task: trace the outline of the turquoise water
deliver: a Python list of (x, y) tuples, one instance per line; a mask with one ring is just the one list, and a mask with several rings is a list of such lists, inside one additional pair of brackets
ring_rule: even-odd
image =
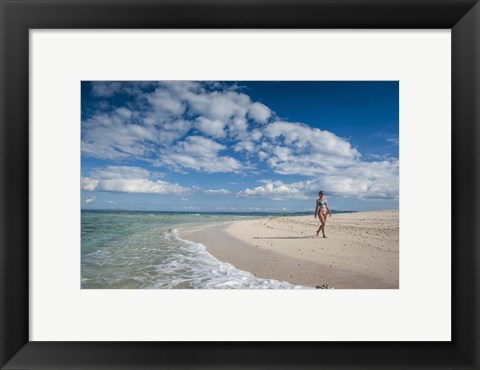
[(251, 289), (299, 288), (285, 282), (256, 278), (251, 273), (237, 269), (230, 264), (222, 262), (207, 252), (203, 245), (182, 239), (178, 236), (178, 229), (200, 226), (212, 223), (227, 222), (261, 216), (225, 214), (197, 214), (150, 212), (111, 211), (82, 211), (81, 220), (81, 289), (154, 289), (158, 288), (171, 289)]

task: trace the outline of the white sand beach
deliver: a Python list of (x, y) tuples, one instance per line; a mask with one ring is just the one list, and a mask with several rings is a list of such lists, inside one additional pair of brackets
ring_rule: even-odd
[(204, 244), (210, 253), (222, 261), (230, 263), (239, 269), (249, 271), (258, 277), (286, 281), (293, 284), (316, 287), (330, 286), (336, 289), (399, 289), (399, 210), (377, 211), (335, 214), (327, 219), (326, 233), (327, 239), (315, 235), (320, 222), (312, 216), (289, 216), (267, 217), (252, 220), (238, 221), (225, 225), (210, 226), (200, 230), (185, 230), (180, 233), (182, 238)]

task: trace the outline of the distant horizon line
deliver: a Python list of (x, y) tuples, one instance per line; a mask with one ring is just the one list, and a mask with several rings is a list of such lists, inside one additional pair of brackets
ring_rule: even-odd
[[(314, 213), (314, 211), (249, 211), (230, 211), (226, 210), (209, 211), (193, 210), (189, 211), (181, 210), (143, 210), (127, 209), (115, 208), (117, 209), (109, 208), (104, 209), (100, 208), (96, 208), (94, 209), (81, 209), (81, 211), (111, 211), (134, 212), (147, 212), (170, 213), (183, 213), (187, 214), (206, 213), (237, 213), (266, 214), (307, 214)], [(389, 208), (385, 209), (365, 210), (339, 210), (331, 209), (332, 213), (338, 212), (343, 213), (363, 212), (382, 211), (393, 210), (397, 210), (400, 208)]]
[[(126, 209), (116, 208), (118, 209), (108, 208), (105, 209), (98, 208), (94, 209), (81, 209), (81, 211), (114, 211), (147, 212), (151, 212), (174, 213), (185, 213), (189, 214), (202, 213), (270, 213), (311, 213), (308, 211), (296, 211), (292, 212), (284, 211), (241, 211), (223, 210), (225, 211), (219, 210), (213, 211), (189, 210), (191, 211), (185, 210), (144, 210)], [(357, 212), (352, 210), (347, 210), (347, 212)]]

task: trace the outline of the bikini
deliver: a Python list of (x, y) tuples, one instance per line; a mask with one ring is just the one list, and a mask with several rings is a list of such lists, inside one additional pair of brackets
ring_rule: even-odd
[(327, 208), (323, 208), (323, 206), (327, 206), (327, 202), (326, 200), (322, 201), (321, 202), (319, 199), (318, 204), (320, 207), (320, 211), (324, 210), (322, 211), (325, 211), (321, 213), (324, 215), (326, 215), (327, 214), (326, 209)]

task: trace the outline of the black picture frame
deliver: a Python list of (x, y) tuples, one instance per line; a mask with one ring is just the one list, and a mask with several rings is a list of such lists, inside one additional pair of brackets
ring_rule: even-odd
[[(480, 8), (478, 0), (185, 0), (95, 0), (0, 0), (1, 49), (0, 72), (0, 138), (1, 142), (0, 205), (1, 278), (0, 295), (0, 369), (208, 369), (286, 369), (347, 368), (480, 369), (479, 312), (479, 196)], [(452, 341), (446, 342), (124, 342), (29, 342), (29, 29), (45, 29), (228, 28), (291, 29), (295, 28), (370, 29), (452, 29), (452, 200), (452, 295)]]

